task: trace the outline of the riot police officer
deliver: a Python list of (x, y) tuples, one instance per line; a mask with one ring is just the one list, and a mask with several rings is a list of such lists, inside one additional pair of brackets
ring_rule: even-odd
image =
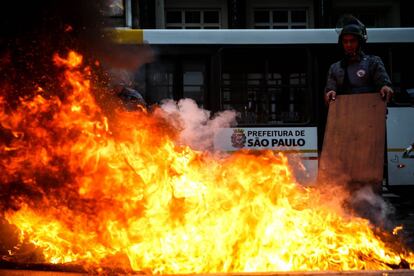
[(386, 71), (383, 63), (380, 57), (371, 55), (366, 55), (362, 50), (367, 40), (367, 32), (365, 26), (357, 19), (352, 17), (343, 27), (339, 35), (338, 42), (343, 51), (344, 55), (343, 59), (331, 65), (329, 71), (325, 91), (325, 101), (328, 105), (330, 101), (335, 100), (336, 95), (341, 94), (371, 93), (378, 92), (387, 102), (391, 99), (393, 92), (390, 79)]

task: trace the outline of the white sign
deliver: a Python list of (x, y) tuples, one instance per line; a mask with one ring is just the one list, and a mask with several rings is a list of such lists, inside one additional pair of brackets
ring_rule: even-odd
[(240, 149), (270, 149), (283, 151), (290, 150), (304, 151), (315, 150), (317, 151), (317, 131), (316, 127), (305, 127), (301, 128), (224, 128), (215, 135), (214, 145), (217, 150), (234, 151)]
[[(222, 128), (216, 135), (214, 141), (214, 146), (216, 150), (227, 151), (234, 151), (242, 149), (261, 150), (267, 149), (281, 151), (291, 155), (290, 162), (297, 162), (299, 158), (301, 163), (304, 167), (304, 170), (300, 168), (301, 166), (292, 165), (297, 180), (301, 183), (306, 185), (314, 183), (316, 180), (318, 165), (317, 134), (317, 127), (278, 128), (274, 127), (272, 128)], [(294, 154), (297, 158), (292, 158)]]

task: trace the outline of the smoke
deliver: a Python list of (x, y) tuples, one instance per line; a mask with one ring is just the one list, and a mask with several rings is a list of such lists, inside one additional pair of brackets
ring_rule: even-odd
[(389, 216), (395, 212), (395, 208), (391, 204), (387, 202), (377, 193), (373, 190), (372, 185), (366, 185), (353, 192), (349, 200), (349, 204), (352, 209), (360, 216), (369, 220), (371, 223), (384, 229), (391, 230), (393, 226), (391, 222), (388, 220)]
[(315, 186), (322, 195), (326, 202), (336, 209), (339, 207), (347, 214), (363, 218), (369, 220), (371, 224), (387, 231), (392, 231), (396, 224), (390, 219), (395, 212), (395, 207), (384, 199), (378, 189), (378, 184), (368, 182), (366, 183), (351, 182), (350, 177), (342, 173), (337, 174), (337, 179), (329, 178), (319, 172), (317, 185)]
[(107, 71), (114, 68), (135, 71), (143, 64), (152, 60), (152, 52), (148, 45), (121, 45), (114, 43), (104, 30), (112, 25), (105, 13), (107, 6), (106, 1), (61, 0), (39, 0), (22, 3), (15, 1), (6, 1), (0, 10), (0, 87), (7, 86), (10, 91), (7, 96), (8, 102), (15, 102), (18, 97), (32, 95), (34, 83), (59, 95), (60, 86), (53, 85), (59, 73), (50, 62), (52, 56), (56, 53), (64, 54), (69, 50), (74, 50), (81, 53), (88, 64), (100, 64), (104, 66), (93, 68), (99, 81), (104, 87), (109, 81)]
[(187, 145), (197, 150), (214, 150), (214, 137), (221, 128), (229, 127), (235, 124), (236, 113), (233, 111), (225, 111), (215, 114), (213, 118), (211, 118), (211, 112), (200, 108), (197, 105), (192, 99), (183, 99), (178, 102), (171, 100), (167, 100), (160, 106), (166, 113), (168, 115), (171, 122), (181, 129), (179, 140), (179, 143)]
[[(380, 190), (381, 188), (379, 183), (365, 182), (360, 183), (352, 180), (349, 175), (344, 173), (339, 169), (332, 167), (325, 169), (319, 168), (318, 174), (318, 178), (316, 187), (323, 196), (325, 201), (342, 208), (345, 213), (367, 219), (373, 225), (388, 231), (391, 231), (395, 225), (390, 219), (395, 212), (395, 207), (381, 196)], [(330, 165), (335, 163), (327, 162), (325, 163)]]

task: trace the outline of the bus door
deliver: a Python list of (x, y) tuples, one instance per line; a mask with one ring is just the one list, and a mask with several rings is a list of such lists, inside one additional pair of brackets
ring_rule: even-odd
[(408, 187), (414, 184), (414, 121), (414, 106), (410, 107), (392, 107), (388, 108), (387, 129), (388, 163), (388, 184), (391, 188), (394, 186), (401, 188)]
[(414, 54), (412, 50), (412, 44), (396, 44), (391, 46), (390, 57), (391, 63), (390, 71), (395, 93), (393, 101), (388, 107), (387, 124), (387, 183), (390, 190), (395, 192), (402, 191), (414, 191), (414, 90)]
[(268, 149), (276, 151), (281, 151), (288, 155), (298, 181), (304, 184), (312, 184), (316, 179), (318, 163), (317, 130), (314, 120), (315, 106), (311, 82), (310, 57), (309, 51), (302, 47), (245, 47), (230, 47), (221, 49), (220, 90), (219, 98), (221, 110), (235, 110), (237, 114), (237, 127), (222, 129), (215, 137), (214, 145), (217, 150), (234, 151), (241, 149), (248, 149), (261, 150)]

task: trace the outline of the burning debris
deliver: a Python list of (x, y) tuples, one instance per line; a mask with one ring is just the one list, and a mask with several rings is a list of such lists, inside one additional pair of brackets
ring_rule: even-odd
[(94, 67), (86, 64), (79, 53), (70, 51), (66, 56), (54, 54), (53, 64), (57, 73), (58, 93), (34, 82), (30, 95), (18, 97), (14, 103), (6, 100), (13, 91), (13, 84), (7, 83), (0, 88), (0, 180), (1, 209), (7, 222), (15, 227), (20, 237), (3, 258), (17, 262), (25, 254), (23, 248), (33, 247), (32, 261), (42, 263), (82, 265), (88, 268), (114, 267), (157, 274), (180, 273), (301, 271), (383, 270), (414, 267), (414, 254), (402, 248), (391, 235), (373, 227), (367, 220), (349, 215), (342, 207), (341, 192), (333, 200), (332, 191), (328, 196), (316, 189), (302, 187), (295, 182), (285, 156), (268, 151), (255, 154), (243, 151), (230, 155), (195, 150), (183, 143), (181, 131), (184, 127), (174, 107), (127, 112), (114, 105), (110, 115), (98, 104), (99, 94), (106, 92), (94, 82)]
[[(0, 165), (1, 255), (8, 263), (64, 264), (99, 271), (102, 267), (155, 273), (264, 272), (274, 271), (373, 270), (414, 267), (414, 255), (397, 242), (392, 235), (373, 227), (367, 220), (350, 215), (342, 206), (344, 196), (342, 192), (333, 197), (330, 189), (328, 196), (319, 190), (298, 185), (292, 175), (285, 156), (268, 151), (257, 153), (242, 151), (231, 155), (211, 152), (211, 138), (216, 128), (231, 124), (235, 114), (227, 112), (210, 121), (210, 114), (198, 109), (189, 99), (178, 103), (170, 102), (150, 110), (139, 108), (133, 112), (126, 112), (115, 102), (112, 94), (106, 91), (107, 83), (102, 76), (102, 63), (125, 67), (125, 63), (137, 51), (129, 49), (120, 49), (105, 56), (108, 48), (102, 41), (102, 20), (91, 10), (96, 10), (95, 1), (44, 1), (25, 2), (27, 13), (16, 17), (8, 8), (2, 8), (1, 25), (6, 24), (0, 39)], [(148, 54), (145, 59), (126, 65), (135, 67), (150, 58)], [(24, 21), (17, 24), (15, 18)], [(121, 59), (109, 58), (121, 55)]]

